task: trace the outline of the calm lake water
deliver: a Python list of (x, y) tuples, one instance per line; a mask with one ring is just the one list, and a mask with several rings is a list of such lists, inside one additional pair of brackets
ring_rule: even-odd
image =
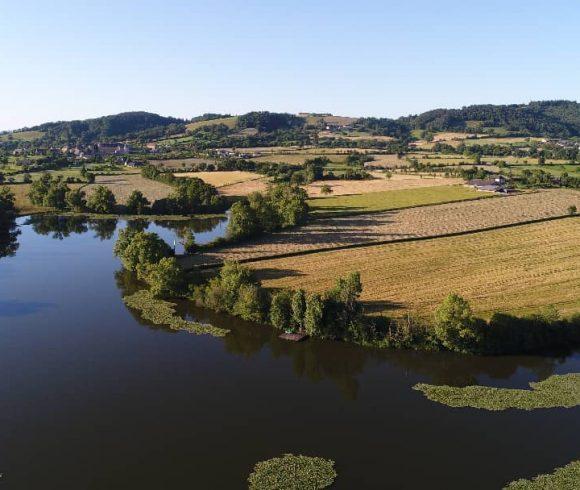
[[(334, 489), (496, 489), (514, 479), (547, 472), (580, 456), (580, 409), (493, 412), (449, 408), (429, 401), (411, 387), (418, 382), (522, 387), (555, 373), (580, 372), (580, 354), (557, 357), (532, 356), (488, 358), (432, 353), (369, 350), (341, 343), (310, 340), (299, 344), (280, 341), (270, 329), (179, 304), (180, 313), (233, 330), (223, 339), (172, 331), (148, 324), (124, 306), (121, 296), (135, 286), (111, 252), (121, 221), (67, 222), (40, 218), (21, 219), (16, 256), (0, 258), (0, 460), (0, 489), (242, 489), (255, 462), (290, 452), (335, 459), (338, 475)], [(167, 223), (147, 226), (172, 244), (177, 232)], [(207, 241), (223, 223), (190, 223)]]

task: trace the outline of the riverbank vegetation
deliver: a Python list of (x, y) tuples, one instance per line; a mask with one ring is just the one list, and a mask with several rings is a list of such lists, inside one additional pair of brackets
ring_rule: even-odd
[(557, 468), (550, 474), (545, 474), (539, 475), (529, 480), (525, 479), (521, 479), (511, 482), (503, 490), (577, 490), (580, 485), (580, 461), (574, 461), (561, 468)]
[(571, 408), (580, 405), (580, 373), (561, 375), (554, 375), (541, 382), (530, 383), (531, 390), (499, 388), (480, 386), (473, 386), (461, 387), (420, 384), (415, 385), (413, 389), (420, 391), (430, 400), (453, 407), (468, 407), (494, 411), (511, 409), (530, 410), (552, 408)]
[(167, 326), (173, 330), (185, 331), (199, 335), (204, 334), (208, 334), (217, 337), (224, 337), (228, 332), (228, 330), (201, 323), (188, 321), (182, 318), (175, 313), (175, 304), (156, 298), (149, 290), (141, 290), (133, 294), (123, 298), (124, 303), (129, 307), (140, 312), (142, 318), (157, 325), (163, 325)]
[(353, 342), (363, 345), (380, 347), (424, 349), (440, 349), (464, 353), (499, 354), (545, 351), (551, 349), (565, 349), (580, 345), (580, 316), (562, 319), (554, 306), (527, 317), (517, 317), (495, 312), (487, 322), (475, 316), (468, 302), (458, 294), (449, 294), (436, 309), (432, 320), (408, 317), (399, 319), (366, 315), (360, 298), (364, 288), (358, 271), (338, 278), (334, 286), (321, 293), (287, 289), (272, 290), (264, 288), (249, 268), (236, 262), (226, 262), (218, 274), (205, 281), (195, 272), (186, 276), (172, 256), (172, 249), (155, 234), (128, 229), (121, 231), (114, 250), (126, 269), (137, 273), (138, 278), (148, 283), (155, 297), (187, 296), (198, 305), (258, 323), (267, 323), (286, 332), (303, 332), (313, 337)]
[(248, 479), (249, 490), (292, 490), (303, 489), (316, 490), (330, 487), (337, 476), (334, 466), (334, 461), (318, 457), (311, 457), (300, 455), (286, 454), (282, 456), (257, 463)]

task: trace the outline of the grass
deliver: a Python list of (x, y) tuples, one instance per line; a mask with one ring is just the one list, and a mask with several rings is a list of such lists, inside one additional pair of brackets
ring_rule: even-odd
[(190, 131), (204, 127), (214, 125), (223, 124), (227, 126), (232, 129), (236, 126), (238, 118), (237, 116), (230, 116), (232, 117), (227, 117), (208, 120), (199, 121), (187, 124), (186, 127)]
[(143, 319), (150, 321), (157, 325), (165, 325), (174, 330), (180, 330), (199, 335), (204, 334), (208, 334), (217, 337), (223, 337), (230, 331), (228, 330), (201, 323), (188, 321), (176, 315), (173, 303), (155, 298), (149, 290), (141, 290), (131, 295), (123, 298), (124, 303), (129, 307), (140, 311)]
[(550, 474), (539, 475), (530, 480), (522, 479), (510, 483), (504, 488), (507, 490), (577, 490), (580, 486), (580, 461), (574, 461), (563, 467), (556, 468), (554, 472)]
[(435, 186), (410, 189), (403, 189), (354, 195), (348, 195), (313, 199), (308, 202), (315, 215), (338, 215), (355, 212), (360, 213), (384, 211), (433, 204), (491, 197), (491, 194), (482, 193), (464, 186)]
[(580, 373), (563, 375), (554, 375), (541, 382), (530, 383), (531, 390), (499, 388), (480, 386), (457, 387), (442, 385), (416, 384), (413, 389), (420, 391), (430, 400), (455, 408), (468, 407), (494, 411), (500, 411), (510, 409), (529, 410), (555, 408), (570, 408), (580, 405)]
[[(363, 288), (362, 298), (368, 312), (402, 316), (408, 313), (429, 317), (448, 293), (456, 292), (469, 300), (476, 314), (487, 318), (494, 310), (520, 314), (534, 312), (548, 305), (554, 305), (565, 315), (580, 311), (580, 247), (580, 217), (569, 218), (453, 237), (372, 246), (267, 260), (250, 263), (266, 288), (303, 288), (309, 291), (322, 291), (331, 287), (336, 278), (349, 271), (360, 271)], [(430, 208), (420, 208), (412, 211), (430, 212)], [(241, 255), (240, 251), (234, 250), (237, 257)]]
[(284, 456), (270, 459), (256, 464), (248, 480), (250, 490), (315, 490), (329, 487), (335, 479), (337, 474), (334, 468), (334, 461), (318, 457), (311, 457), (299, 455), (285, 454)]

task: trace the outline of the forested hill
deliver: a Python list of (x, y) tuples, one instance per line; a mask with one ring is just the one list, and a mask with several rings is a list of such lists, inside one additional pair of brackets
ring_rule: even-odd
[(478, 105), (468, 106), (461, 109), (436, 109), (418, 115), (400, 118), (398, 122), (407, 125), (412, 129), (422, 129), (434, 131), (468, 131), (473, 129), (482, 130), (490, 128), (519, 133), (555, 137), (563, 137), (580, 136), (580, 103), (573, 101), (558, 100), (550, 101), (532, 102), (520, 105)]
[(184, 121), (173, 117), (164, 117), (157, 114), (145, 112), (126, 112), (119, 114), (84, 120), (52, 122), (29, 128), (30, 130), (44, 132), (42, 139), (51, 144), (82, 143), (139, 137), (148, 138), (155, 138), (185, 131)]

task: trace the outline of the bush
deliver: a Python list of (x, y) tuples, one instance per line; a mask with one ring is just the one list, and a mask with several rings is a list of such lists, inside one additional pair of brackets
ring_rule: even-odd
[(13, 192), (7, 187), (0, 187), (0, 219), (2, 219), (11, 213), (15, 211), (14, 202), (15, 204), (15, 197)]
[(93, 193), (89, 198), (87, 202), (87, 206), (92, 212), (103, 214), (110, 214), (114, 212), (116, 204), (115, 196), (111, 190), (104, 186), (101, 185), (96, 187)]

